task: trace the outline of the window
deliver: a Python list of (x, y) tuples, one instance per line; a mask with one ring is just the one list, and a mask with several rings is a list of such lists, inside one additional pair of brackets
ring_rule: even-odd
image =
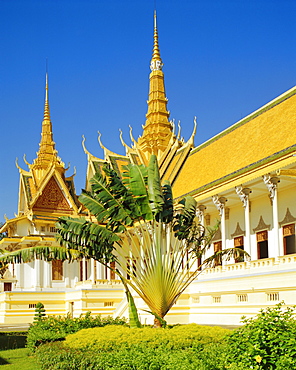
[(41, 232), (46, 232), (46, 227), (45, 226), (41, 226)]
[(55, 233), (57, 232), (57, 229), (56, 228), (51, 226), (50, 228), (50, 232)]
[(267, 293), (267, 301), (279, 301), (279, 293), (277, 292), (275, 293)]
[(12, 291), (12, 283), (10, 282), (4, 282), (4, 291)]
[(29, 304), (29, 309), (32, 308), (36, 308), (36, 304)]
[(104, 302), (104, 307), (113, 307), (114, 303), (115, 302)]
[(237, 301), (240, 302), (247, 302), (248, 300), (248, 295), (246, 294), (238, 294), (237, 297)]
[(266, 230), (264, 231), (259, 232), (256, 234), (257, 242), (257, 247), (258, 259), (268, 258), (268, 231)]
[(53, 260), (52, 263), (52, 280), (63, 280), (63, 261), (61, 260)]
[[(243, 236), (239, 236), (239, 237), (234, 238), (234, 246), (235, 248), (239, 248), (243, 250), (244, 250), (244, 238)], [(245, 261), (243, 257), (240, 257), (236, 259), (235, 260), (236, 263)]]
[(79, 266), (79, 273), (80, 281), (84, 281), (84, 277), (85, 275), (85, 280), (89, 279), (88, 278), (88, 261), (86, 260), (81, 260)]
[[(216, 253), (220, 251), (222, 251), (222, 241), (218, 241), (213, 243), (214, 245), (214, 253)], [(219, 266), (222, 265), (222, 261), (221, 259), (215, 262), (215, 266)]]
[(213, 303), (221, 303), (221, 296), (213, 296)]
[(283, 235), (284, 253), (285, 255), (289, 254), (293, 254), (296, 253), (295, 236), (295, 224), (291, 224), (289, 225), (283, 226)]

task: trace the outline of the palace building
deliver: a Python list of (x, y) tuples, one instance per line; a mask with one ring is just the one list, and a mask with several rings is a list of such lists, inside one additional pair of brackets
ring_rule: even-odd
[[(187, 194), (193, 195), (199, 204), (197, 217), (203, 226), (212, 226), (220, 219), (220, 227), (214, 238), (211, 248), (212, 252), (235, 246), (244, 249), (251, 257), (249, 261), (231, 260), (211, 268), (205, 269), (178, 300), (166, 317), (169, 322), (238, 325), (241, 317), (254, 315), (262, 308), (283, 301), (288, 305), (296, 304), (296, 242), (295, 238), (296, 208), (296, 86), (201, 145), (194, 147), (195, 124), (190, 139), (186, 142), (180, 137), (180, 131), (169, 118), (156, 21), (156, 14), (154, 20), (154, 41), (152, 57), (150, 66), (148, 108), (142, 136), (135, 141), (130, 130), (132, 145), (128, 146), (121, 138), (126, 154), (121, 156), (104, 147), (99, 136), (100, 144), (104, 151), (104, 158), (99, 158), (87, 150), (84, 139), (82, 144), (88, 160), (86, 177), (87, 183), (106, 160), (120, 174), (123, 165), (130, 163), (147, 164), (152, 153), (157, 155), (162, 179), (171, 181), (174, 197), (178, 199)], [(70, 263), (59, 260), (58, 256), (52, 263), (37, 259), (33, 262), (11, 264), (0, 280), (0, 323), (32, 323), (36, 302), (43, 302), (47, 315), (64, 315), (69, 313), (75, 317), (90, 310), (94, 314), (127, 316), (127, 303), (122, 284), (111, 271), (93, 260), (74, 261)], [(44, 114), (39, 150), (36, 159), (24, 169), (17, 165), (20, 175), (17, 216), (6, 221), (0, 231), (7, 234), (0, 242), (0, 248), (12, 251), (33, 246), (58, 246), (55, 236), (55, 223), (58, 218), (65, 215), (76, 217), (84, 214), (75, 192), (73, 176), (66, 176), (67, 171), (55, 148), (49, 107), (47, 75)], [(141, 320), (148, 323), (154, 318), (140, 312)], [(135, 295), (137, 307), (144, 307), (142, 301)]]

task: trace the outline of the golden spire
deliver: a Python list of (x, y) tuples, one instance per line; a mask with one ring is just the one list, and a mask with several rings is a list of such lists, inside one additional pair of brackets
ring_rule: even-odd
[(139, 148), (144, 152), (151, 154), (161, 155), (167, 147), (173, 134), (172, 130), (172, 126), (169, 120), (169, 113), (167, 109), (167, 100), (165, 92), (164, 79), (164, 75), (162, 69), (163, 65), (159, 49), (157, 24), (156, 11), (154, 13), (154, 41), (152, 57), (150, 66), (151, 72), (149, 77), (150, 83), (149, 91), (148, 108), (146, 116), (146, 122), (143, 128), (143, 135), (139, 138), (138, 143)]
[[(32, 166), (35, 170), (46, 170), (50, 165), (55, 164), (63, 168), (64, 166), (60, 159), (57, 155), (57, 152), (55, 148), (55, 144), (53, 140), (52, 125), (50, 117), (49, 101), (48, 94), (48, 74), (46, 73), (45, 95), (44, 116), (42, 123), (42, 127), (41, 138), (39, 145), (39, 150), (37, 153), (37, 157), (34, 161)], [(41, 171), (40, 175), (44, 172)]]

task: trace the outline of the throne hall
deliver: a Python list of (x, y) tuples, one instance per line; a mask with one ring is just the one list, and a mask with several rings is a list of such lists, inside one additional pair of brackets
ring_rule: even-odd
[[(241, 317), (254, 315), (262, 308), (284, 301), (286, 305), (296, 305), (296, 243), (295, 239), (296, 201), (296, 87), (292, 88), (212, 138), (198, 146), (194, 146), (194, 138), (197, 128), (193, 124), (191, 137), (186, 141), (181, 137), (180, 130), (169, 117), (165, 87), (164, 75), (155, 14), (152, 57), (150, 62), (149, 89), (146, 118), (141, 137), (136, 140), (130, 130), (131, 145), (126, 144), (120, 135), (125, 155), (116, 154), (116, 148), (106, 148), (99, 135), (99, 142), (104, 151), (104, 157), (100, 158), (88, 151), (85, 138), (82, 144), (87, 159), (86, 180), (87, 188), (90, 180), (106, 161), (120, 174), (123, 166), (130, 163), (147, 164), (152, 153), (158, 157), (161, 179), (171, 181), (175, 201), (190, 193), (198, 203), (197, 217), (203, 226), (213, 226), (220, 220), (220, 227), (215, 235), (208, 256), (214, 252), (235, 246), (245, 250), (250, 256), (250, 260), (230, 260), (204, 270), (181, 296), (165, 318), (170, 323), (195, 323), (222, 325), (239, 325)], [(48, 262), (38, 259), (31, 262), (10, 264), (0, 279), (0, 323), (32, 323), (36, 302), (43, 302), (47, 315), (69, 315), (78, 316), (89, 311), (94, 315), (128, 316), (128, 308), (123, 286), (112, 271), (95, 261), (85, 259), (69, 263), (58, 259)], [(0, 231), (6, 235), (0, 242), (0, 248), (11, 251), (34, 246), (58, 246), (55, 236), (55, 223), (60, 216), (80, 217), (85, 214), (76, 194), (73, 175), (69, 174), (55, 147), (49, 104), (49, 85), (46, 74), (44, 115), (37, 158), (31, 163), (25, 162), (25, 169), (17, 164), (20, 178), (17, 216), (6, 220)], [(142, 323), (153, 322), (153, 316), (139, 311)], [(135, 294), (135, 301), (138, 308), (145, 308), (143, 302)]]

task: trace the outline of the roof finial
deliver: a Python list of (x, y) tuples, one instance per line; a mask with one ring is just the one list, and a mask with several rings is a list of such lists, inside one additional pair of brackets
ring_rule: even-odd
[(157, 70), (161, 70), (163, 65), (160, 55), (159, 45), (158, 40), (157, 19), (156, 10), (154, 10), (154, 42), (153, 51), (150, 68), (152, 70), (150, 71)]
[(49, 120), (50, 122), (50, 112), (49, 107), (48, 90), (48, 78), (47, 63), (47, 59), (46, 61), (46, 77), (45, 94), (45, 99), (44, 116), (44, 120)]

